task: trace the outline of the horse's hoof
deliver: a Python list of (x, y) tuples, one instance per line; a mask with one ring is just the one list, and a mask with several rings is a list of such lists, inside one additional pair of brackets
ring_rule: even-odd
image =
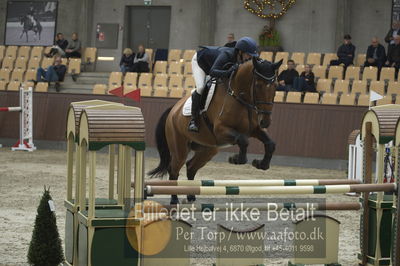
[(179, 200), (177, 196), (172, 196), (170, 202), (171, 205), (175, 205), (179, 204)]
[(194, 195), (187, 195), (187, 201), (188, 203), (192, 203), (196, 200), (196, 196)]
[(236, 154), (230, 157), (229, 158), (229, 163), (234, 164), (245, 164), (247, 163), (247, 159), (246, 157), (244, 158), (240, 158), (239, 154)]
[(254, 159), (252, 163), (253, 166), (258, 169), (265, 170), (269, 169), (269, 164), (264, 163), (262, 160), (260, 160)]

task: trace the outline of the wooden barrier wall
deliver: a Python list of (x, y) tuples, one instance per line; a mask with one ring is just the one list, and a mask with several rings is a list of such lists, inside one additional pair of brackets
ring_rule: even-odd
[[(292, 104), (282, 104), (278, 103), (273, 106), (272, 124), (268, 130), (277, 144), (276, 155), (312, 157), (331, 159), (347, 159), (347, 140), (350, 133), (355, 129), (360, 128), (361, 118), (367, 107), (324, 105)], [(65, 141), (65, 135), (66, 115), (68, 107), (71, 102), (96, 99), (119, 102), (132, 106), (141, 107), (145, 119), (146, 127), (146, 144), (151, 147), (155, 147), (154, 134), (155, 127), (162, 112), (178, 100), (167, 98), (151, 98), (143, 97), (141, 103), (136, 103), (131, 100), (108, 95), (74, 94), (46, 93), (34, 93), (33, 100), (33, 108), (34, 140)], [(18, 113), (0, 113), (0, 138), (11, 138), (18, 139), (19, 130)], [(18, 92), (0, 92), (0, 106), (19, 106)], [(257, 140), (250, 140), (249, 153), (263, 153), (263, 148)], [(228, 151), (236, 150), (236, 148), (229, 148)]]

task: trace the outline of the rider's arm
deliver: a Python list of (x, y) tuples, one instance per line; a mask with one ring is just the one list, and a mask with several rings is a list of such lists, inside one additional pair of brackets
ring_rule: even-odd
[(223, 69), (227, 62), (228, 63), (230, 61), (228, 55), (224, 53), (221, 53), (217, 58), (210, 70), (210, 76), (218, 78), (224, 77), (228, 77), (231, 75), (232, 71), (231, 69), (225, 70)]

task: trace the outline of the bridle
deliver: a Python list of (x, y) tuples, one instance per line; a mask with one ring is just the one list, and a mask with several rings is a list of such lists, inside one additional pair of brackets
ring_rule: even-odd
[(276, 78), (276, 74), (270, 77), (268, 77), (258, 72), (254, 66), (253, 71), (253, 73), (251, 85), (251, 103), (250, 103), (243, 99), (240, 95), (236, 95), (234, 91), (232, 90), (231, 85), (232, 80), (235, 75), (237, 71), (231, 73), (228, 84), (227, 89), (227, 93), (231, 96), (241, 104), (247, 107), (247, 109), (255, 111), (257, 115), (260, 114), (266, 115), (267, 114), (271, 115), (273, 111), (259, 109), (256, 105), (265, 105), (272, 106), (274, 102), (271, 102), (257, 101), (255, 95), (255, 77), (257, 76), (264, 80), (269, 84), (271, 84), (275, 82)]

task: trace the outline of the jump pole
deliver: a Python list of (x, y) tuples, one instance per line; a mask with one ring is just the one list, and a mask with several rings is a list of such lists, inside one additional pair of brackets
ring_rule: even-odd
[(145, 205), (143, 209), (144, 213), (160, 213), (166, 210), (170, 212), (179, 212), (183, 210), (189, 210), (192, 212), (223, 212), (230, 211), (235, 209), (240, 210), (252, 209), (256, 209), (260, 211), (278, 211), (283, 209), (292, 210), (301, 209), (308, 210), (312, 209), (316, 211), (339, 211), (356, 210), (360, 210), (362, 207), (361, 203), (355, 202), (330, 202), (324, 203), (312, 202), (304, 203), (306, 202), (298, 203), (293, 202), (279, 203), (275, 203), (269, 202), (267, 203), (240, 203), (218, 204), (203, 204), (197, 203), (189, 204), (167, 205), (162, 205), (161, 207), (158, 205)]
[(0, 112), (19, 112), (19, 121), (20, 125), (19, 138), (18, 142), (12, 147), (12, 151), (20, 151), (18, 150), (27, 151), (32, 151), (37, 150), (33, 142), (33, 121), (32, 123), (33, 117), (33, 100), (32, 94), (33, 96), (32, 88), (30, 87), (26, 90), (22, 87), (20, 87), (19, 95), (20, 101), (20, 106), (16, 107), (0, 107)]
[[(358, 184), (362, 183), (358, 180), (340, 179), (327, 179), (323, 180), (315, 179), (309, 179), (287, 180), (265, 180), (261, 179), (259, 180), (149, 180), (145, 181), (145, 186), (194, 186), (192, 187), (203, 186), (211, 187), (218, 186), (309, 186), (332, 185)], [(132, 187), (135, 185), (132, 183)]]
[(146, 191), (149, 196), (154, 195), (263, 195), (286, 194), (337, 194), (353, 192), (359, 193), (368, 192), (391, 192), (396, 191), (397, 185), (393, 183), (387, 183), (385, 184), (367, 184), (345, 185), (310, 186), (234, 186), (204, 187), (176, 186), (146, 186)]

